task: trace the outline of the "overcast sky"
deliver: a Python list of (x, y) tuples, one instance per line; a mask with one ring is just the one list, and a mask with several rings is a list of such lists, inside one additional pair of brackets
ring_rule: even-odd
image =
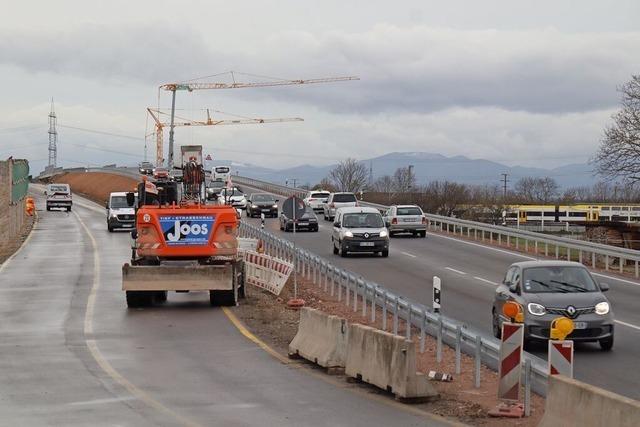
[[(179, 94), (176, 102), (182, 116), (204, 119), (204, 108), (249, 117), (303, 117), (305, 122), (256, 125), (175, 129), (177, 144), (197, 143), (216, 158), (244, 161), (268, 167), (286, 167), (304, 163), (327, 164), (351, 156), (362, 160), (393, 151), (421, 151), (488, 159), (514, 165), (551, 167), (588, 160), (597, 148), (602, 130), (618, 107), (619, 97), (616, 88), (640, 71), (640, 1), (428, 1), (192, 1), (95, 1), (17, 2), (2, 0), (0, 19), (0, 75), (4, 83), (0, 105), (0, 159), (10, 156), (31, 158), (34, 169), (41, 170), (47, 160), (47, 116), (50, 98), (54, 96), (59, 124), (130, 136), (126, 138), (101, 135), (64, 127), (59, 128), (59, 162), (63, 165), (119, 163), (136, 163), (144, 154), (144, 134), (153, 130), (145, 115), (145, 107), (169, 107), (169, 94), (158, 91), (158, 85), (234, 70), (256, 76), (236, 75), (237, 81), (264, 81), (257, 75), (291, 79), (357, 75), (361, 81), (273, 88), (199, 91)], [(230, 81), (225, 75), (201, 81)], [(150, 139), (149, 157), (156, 156)], [(234, 117), (213, 112), (216, 118)]]

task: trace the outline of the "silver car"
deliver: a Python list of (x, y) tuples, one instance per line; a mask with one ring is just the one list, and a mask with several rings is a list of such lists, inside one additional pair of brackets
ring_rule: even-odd
[(323, 209), (323, 216), (326, 221), (332, 221), (336, 214), (336, 210), (343, 207), (357, 207), (358, 205), (357, 199), (354, 193), (348, 192), (336, 192), (329, 195), (327, 202), (322, 205)]
[(557, 317), (567, 317), (573, 320), (575, 329), (567, 338), (575, 341), (592, 342), (599, 342), (601, 349), (607, 351), (612, 348), (614, 340), (614, 318), (611, 306), (604, 294), (610, 287), (604, 283), (598, 283), (584, 266), (578, 262), (558, 261), (527, 261), (512, 264), (509, 268), (503, 282), (496, 290), (492, 311), (493, 332), (496, 337), (500, 338), (502, 322), (507, 320), (502, 311), (505, 302), (514, 301), (520, 304), (524, 311), (524, 337), (525, 343), (529, 341), (544, 341), (550, 339), (550, 323)]
[(369, 207), (349, 207), (338, 209), (336, 215), (332, 233), (332, 247), (333, 253), (345, 257), (350, 253), (356, 253), (369, 252), (375, 255), (380, 254), (384, 257), (388, 257), (389, 253), (389, 241), (388, 232), (385, 226), (381, 215), (377, 209)]
[(427, 222), (421, 207), (414, 205), (392, 205), (386, 212), (384, 218), (390, 234), (392, 236), (398, 233), (410, 233), (414, 236), (426, 237), (427, 226)]

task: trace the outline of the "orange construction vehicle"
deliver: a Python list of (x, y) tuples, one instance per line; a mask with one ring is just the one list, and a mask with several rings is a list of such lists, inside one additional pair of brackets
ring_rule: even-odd
[[(133, 243), (131, 262), (123, 265), (123, 289), (126, 293), (127, 305), (131, 307), (145, 306), (166, 301), (168, 291), (186, 292), (191, 291), (209, 291), (211, 303), (217, 305), (235, 305), (238, 295), (243, 293), (241, 260), (238, 256), (237, 228), (238, 224), (237, 212), (233, 207), (222, 205), (206, 205), (203, 199), (204, 171), (196, 155), (183, 162), (183, 181), (181, 185), (165, 178), (153, 182), (145, 177), (138, 187), (138, 204), (136, 208), (136, 228), (132, 233)], [(136, 203), (134, 193), (127, 193), (129, 205)]]

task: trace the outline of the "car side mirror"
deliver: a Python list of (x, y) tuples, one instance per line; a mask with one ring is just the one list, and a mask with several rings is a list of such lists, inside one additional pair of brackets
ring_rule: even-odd
[(109, 201), (105, 202), (105, 207), (108, 211), (109, 207), (109, 202), (107, 202)]
[(386, 220), (385, 221), (385, 227), (388, 227), (386, 228), (390, 227), (391, 223), (390, 225), (390, 221)]
[(279, 199), (275, 199), (275, 203), (278, 203), (279, 201)]
[(47, 195), (47, 191), (46, 190), (42, 193), (46, 196)]
[(337, 221), (333, 223), (334, 227), (339, 228), (341, 227), (341, 223), (338, 221)]
[(520, 294), (518, 285), (513, 283), (509, 283), (508, 286), (510, 292)]
[(599, 283), (600, 290), (603, 292), (605, 292), (609, 291), (610, 287), (607, 283)]

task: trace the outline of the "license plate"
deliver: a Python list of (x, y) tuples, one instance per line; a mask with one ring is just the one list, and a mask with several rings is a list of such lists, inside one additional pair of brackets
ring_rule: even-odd
[(271, 210), (269, 209), (263, 209), (260, 211), (264, 212), (268, 212)]
[(126, 228), (130, 228), (134, 225), (132, 224), (123, 224), (123, 227)]
[(587, 329), (587, 322), (574, 322), (574, 329)]
[(404, 222), (417, 222), (417, 219), (404, 219), (403, 223)]
[(372, 247), (374, 246), (374, 242), (362, 242), (361, 241), (360, 246), (368, 247)]

